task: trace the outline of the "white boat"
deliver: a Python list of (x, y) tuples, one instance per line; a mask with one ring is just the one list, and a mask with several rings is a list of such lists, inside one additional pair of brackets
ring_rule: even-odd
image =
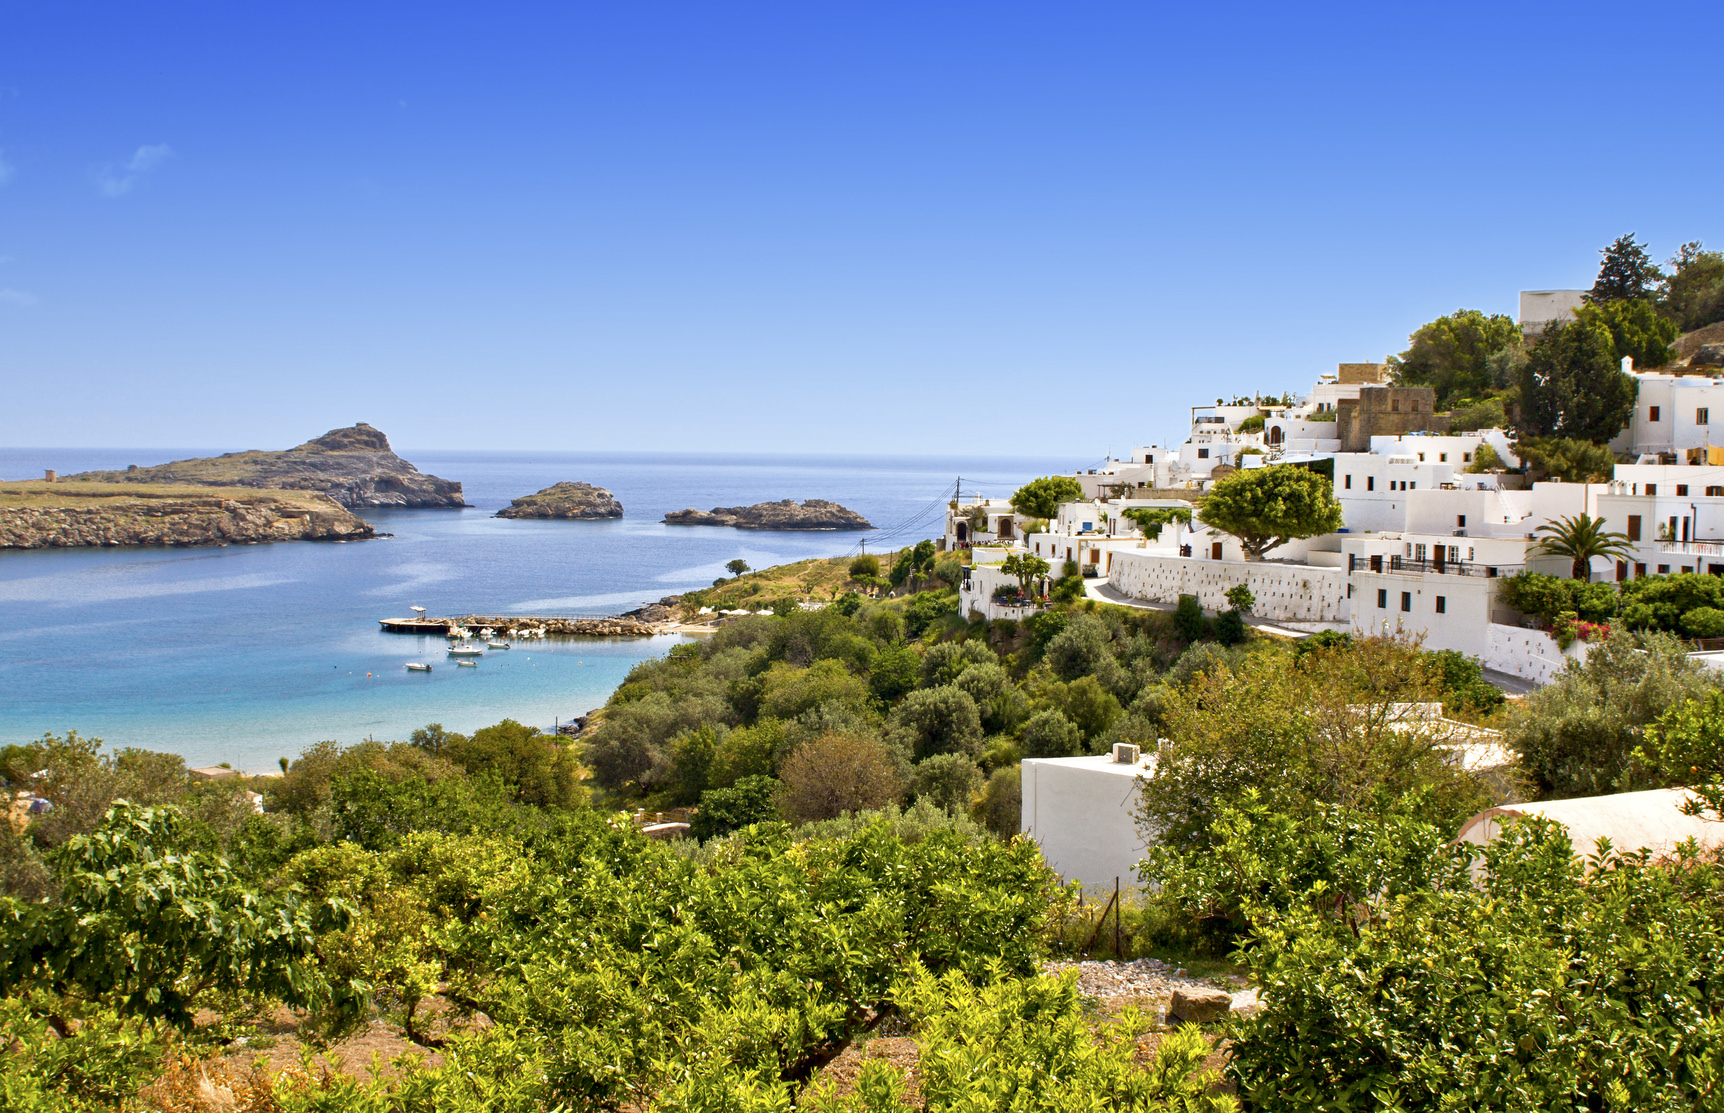
[(466, 659), (457, 659), (454, 664), (461, 667), (477, 668), (478, 661)]
[(511, 648), (510, 642), (499, 640), (487, 640), (485, 643), (489, 648), (501, 650), (507, 650)]
[(466, 642), (448, 647), (448, 656), (453, 657), (479, 657), (484, 655), (484, 648)]
[(432, 672), (432, 666), (427, 663), (420, 663), (416, 662), (406, 664), (406, 669), (410, 671), (423, 672)]

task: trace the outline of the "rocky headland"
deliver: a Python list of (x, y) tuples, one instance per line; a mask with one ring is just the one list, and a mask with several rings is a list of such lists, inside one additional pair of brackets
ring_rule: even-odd
[(36, 481), (0, 484), (0, 549), (30, 549), (129, 546), (198, 546), (296, 540), (359, 540), (376, 536), (373, 527), (327, 497), (317, 493), (242, 489), (154, 488), (137, 485)]
[(608, 490), (582, 482), (559, 482), (534, 494), (514, 499), (509, 506), (497, 512), (495, 517), (518, 519), (602, 519), (623, 517), (624, 509)]
[(866, 530), (874, 528), (865, 518), (851, 510), (829, 500), (809, 499), (799, 505), (794, 500), (787, 499), (776, 502), (765, 502), (746, 507), (716, 507), (708, 512), (688, 509), (667, 514), (663, 520), (666, 524), (727, 526), (742, 529), (771, 530)]
[(349, 509), (378, 508), (456, 508), (465, 506), (461, 484), (425, 474), (393, 452), (384, 433), (361, 422), (284, 451), (248, 451), (116, 471), (84, 472), (65, 479), (102, 483), (133, 483), (157, 485), (239, 487), (318, 492)]

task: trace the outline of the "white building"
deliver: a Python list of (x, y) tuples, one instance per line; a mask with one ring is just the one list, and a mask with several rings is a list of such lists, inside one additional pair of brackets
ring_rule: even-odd
[(1519, 323), (1524, 334), (1530, 337), (1542, 333), (1547, 325), (1554, 322), (1568, 322), (1574, 320), (1576, 311), (1583, 305), (1585, 290), (1543, 290), (1539, 291), (1522, 291), (1519, 296)]
[(1151, 776), (1155, 765), (1151, 755), (1132, 762), (1118, 762), (1110, 755), (1044, 759), (1025, 759), (1021, 764), (1021, 832), (1037, 842), (1047, 863), (1066, 880), (1079, 882), (1092, 891), (1111, 890), (1116, 879), (1122, 889), (1136, 885), (1137, 867), (1147, 848), (1147, 841), (1139, 832), (1135, 821), (1141, 778)]

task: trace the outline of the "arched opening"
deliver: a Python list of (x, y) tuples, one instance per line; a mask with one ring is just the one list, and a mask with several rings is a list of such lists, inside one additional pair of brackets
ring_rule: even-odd
[(1280, 426), (1272, 426), (1269, 431), (1268, 436), (1268, 443), (1271, 445), (1280, 445), (1283, 440), (1283, 434)]

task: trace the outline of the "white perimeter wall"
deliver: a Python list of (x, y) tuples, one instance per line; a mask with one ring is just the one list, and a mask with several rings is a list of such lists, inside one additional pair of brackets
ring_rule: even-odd
[(1132, 817), (1138, 805), (1139, 775), (1149, 773), (1147, 762), (1134, 767), (1115, 764), (1109, 756), (1055, 759), (1026, 759), (1021, 763), (1022, 789), (1021, 831), (1036, 841), (1049, 865), (1066, 879), (1096, 890), (1111, 889), (1117, 876), (1122, 890), (1137, 886), (1137, 866), (1147, 847)]
[(1548, 632), (1490, 623), (1488, 649), (1482, 661), (1485, 667), (1527, 679), (1541, 685), (1547, 684), (1564, 669), (1571, 658), (1584, 661), (1591, 648), (1587, 643), (1576, 640), (1565, 654), (1558, 646), (1554, 637)]
[(1226, 592), (1243, 581), (1256, 599), (1251, 614), (1268, 620), (1309, 621), (1344, 621), (1347, 616), (1347, 576), (1344, 568), (1160, 556), (1144, 552), (1114, 551), (1109, 579), (1115, 588), (1130, 596), (1152, 602), (1177, 603), (1180, 594), (1194, 594), (1205, 609), (1220, 610), (1228, 608)]

